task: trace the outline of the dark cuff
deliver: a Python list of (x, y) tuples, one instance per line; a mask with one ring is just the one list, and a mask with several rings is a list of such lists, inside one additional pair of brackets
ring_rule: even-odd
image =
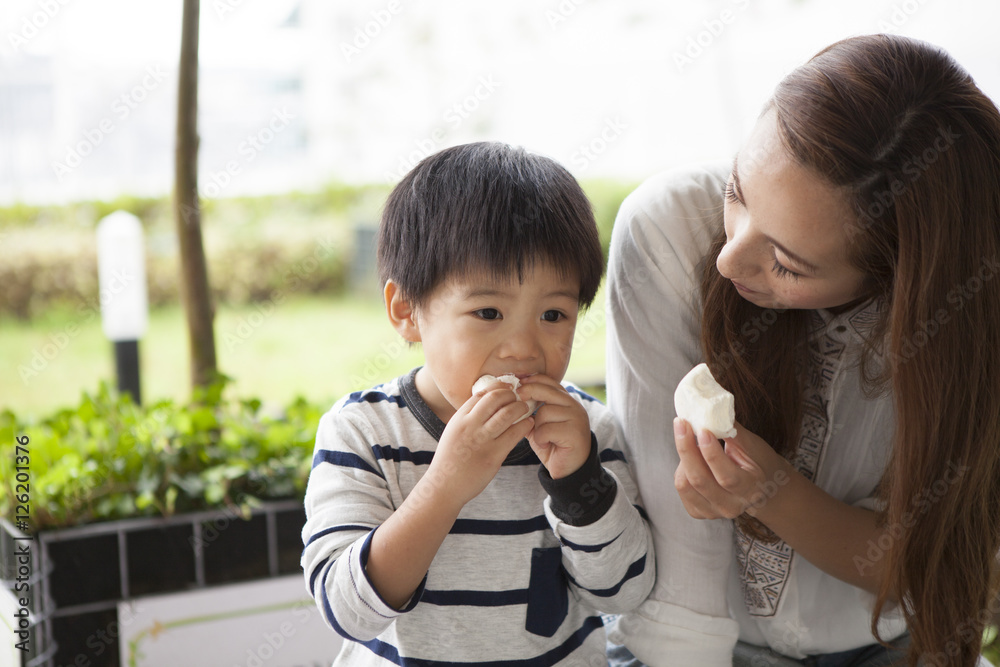
[(554, 481), (544, 466), (539, 467), (538, 475), (542, 487), (551, 498), (551, 510), (562, 521), (573, 526), (582, 526), (592, 524), (605, 515), (613, 503), (616, 496), (617, 486), (614, 480), (601, 465), (599, 461), (596, 436), (592, 432), (590, 453), (584, 464), (576, 472)]

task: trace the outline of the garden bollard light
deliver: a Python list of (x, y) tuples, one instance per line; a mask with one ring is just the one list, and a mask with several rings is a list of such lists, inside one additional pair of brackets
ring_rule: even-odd
[(125, 211), (115, 211), (100, 221), (97, 227), (98, 268), (103, 332), (114, 344), (118, 392), (129, 392), (135, 404), (141, 404), (138, 341), (146, 331), (148, 320), (147, 285), (142, 224), (137, 217)]

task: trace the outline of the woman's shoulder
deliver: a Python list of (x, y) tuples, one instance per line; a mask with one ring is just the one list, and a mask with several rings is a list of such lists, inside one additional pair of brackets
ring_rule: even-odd
[(689, 282), (711, 246), (711, 242), (723, 224), (723, 190), (731, 168), (721, 164), (709, 164), (704, 166), (674, 169), (654, 175), (645, 181), (622, 202), (612, 234), (609, 276), (613, 277), (616, 271), (634, 271), (637, 266), (646, 266), (669, 275), (671, 284), (686, 294), (689, 290)]
[(717, 163), (691, 167), (677, 168), (659, 173), (647, 179), (622, 202), (615, 225), (615, 231), (620, 235), (628, 235), (641, 245), (656, 247), (666, 244), (678, 251), (686, 247), (695, 248), (700, 252), (706, 250), (712, 237), (722, 223), (723, 205), (723, 190), (731, 169), (729, 165)]
[(670, 216), (692, 219), (699, 218), (716, 218), (722, 215), (723, 190), (731, 170), (729, 165), (721, 163), (675, 168), (658, 173), (646, 179), (623, 201), (622, 210), (634, 213), (644, 213), (649, 217), (658, 219)]

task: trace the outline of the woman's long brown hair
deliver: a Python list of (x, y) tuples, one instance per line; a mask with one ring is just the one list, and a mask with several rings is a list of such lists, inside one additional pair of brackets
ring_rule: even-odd
[[(843, 192), (857, 216), (846, 222), (852, 261), (866, 274), (865, 296), (877, 300), (879, 315), (860, 357), (864, 390), (870, 397), (891, 390), (896, 422), (891, 457), (878, 489), (885, 506), (879, 518), (891, 540), (871, 621), (876, 638), (878, 618), (892, 597), (900, 598), (911, 636), (909, 664), (973, 666), (979, 657), (982, 633), (1000, 582), (1000, 252), (1000, 114), (967, 73), (939, 48), (907, 38), (885, 34), (846, 39), (825, 49), (781, 81), (767, 107), (776, 113), (781, 140), (795, 160)], [(799, 373), (806, 358), (806, 311), (785, 311), (765, 332), (749, 325), (765, 311), (745, 301), (714, 266), (726, 236), (721, 230), (706, 261), (702, 281), (703, 312), (702, 347), (714, 375), (736, 395), (739, 420), (789, 459), (794, 455), (803, 411)], [(739, 519), (742, 529), (766, 538), (769, 530), (745, 515)]]

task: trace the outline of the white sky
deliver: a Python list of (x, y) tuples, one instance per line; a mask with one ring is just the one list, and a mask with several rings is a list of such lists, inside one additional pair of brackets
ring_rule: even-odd
[[(202, 0), (201, 41), (202, 90), (202, 175), (222, 169), (246, 127), (262, 127), (275, 104), (224, 84), (269, 72), (301, 71), (305, 85), (295, 112), (308, 148), (294, 159), (280, 157), (276, 148), (238, 176), (227, 193), (314, 187), (330, 180), (387, 181), (419, 150), (484, 138), (505, 140), (556, 157), (580, 177), (603, 175), (638, 179), (663, 168), (694, 161), (729, 159), (751, 128), (759, 108), (781, 77), (827, 44), (847, 36), (887, 29), (940, 44), (968, 69), (988, 94), (1000, 100), (1000, 54), (996, 37), (1000, 3), (990, 0), (713, 0), (665, 3), (661, 0), (399, 0), (309, 0), (302, 5), (303, 30), (277, 29), (297, 3), (290, 0)], [(8, 148), (13, 168), (0, 174), (0, 200), (68, 200), (126, 192), (163, 193), (170, 191), (176, 63), (180, 38), (181, 0), (5, 0), (0, 8), (0, 80), (13, 78), (32, 56), (50, 57), (56, 80), (54, 126), (42, 144)], [(49, 167), (101, 119), (121, 91), (127, 91), (155, 64), (173, 74), (71, 177), (56, 182)], [(379, 16), (385, 22), (355, 56), (345, 57), (345, 47)], [(486, 92), (457, 123), (453, 105), (467, 103), (478, 92)], [(581, 145), (600, 145), (603, 132), (605, 149), (591, 159), (581, 153)], [(679, 69), (676, 59), (686, 52), (697, 57)], [(482, 89), (483, 80), (496, 82), (495, 89)]]

